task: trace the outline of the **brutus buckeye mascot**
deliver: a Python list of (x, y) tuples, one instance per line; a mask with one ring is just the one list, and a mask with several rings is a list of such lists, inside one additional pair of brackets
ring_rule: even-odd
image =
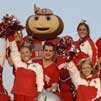
[(33, 58), (34, 60), (42, 58), (42, 45), (43, 45), (45, 41), (49, 41), (55, 44), (57, 44), (60, 39), (60, 38), (57, 37), (58, 35), (62, 33), (64, 26), (63, 22), (61, 18), (59, 16), (55, 15), (54, 14), (52, 10), (46, 8), (40, 9), (38, 6), (34, 5), (34, 11), (35, 15), (33, 15), (29, 16), (26, 22), (26, 28), (28, 35), (27, 37), (28, 41), (31, 41), (32, 50), (33, 52), (32, 51)]

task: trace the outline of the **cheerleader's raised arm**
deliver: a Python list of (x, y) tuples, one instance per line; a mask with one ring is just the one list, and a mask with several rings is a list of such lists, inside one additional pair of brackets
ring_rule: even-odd
[(2, 48), (3, 46), (2, 51), (0, 55), (0, 65), (3, 66), (5, 59), (6, 54), (6, 50), (7, 42), (5, 38), (3, 38), (3, 41)]
[(20, 66), (24, 65), (22, 66), (27, 65), (21, 61), (21, 59), (20, 52), (19, 52), (15, 41), (15, 37), (12, 35), (10, 36), (9, 36), (8, 40), (9, 40), (11, 52), (11, 56), (15, 66), (15, 68), (22, 67)]
[(17, 100), (15, 101), (23, 101), (19, 99), (25, 99), (23, 100), (25, 100), (26, 97), (26, 100), (29, 99), (29, 95), (31, 100), (28, 100), (28, 101), (35, 101), (32, 99), (34, 99), (39, 96), (38, 95), (39, 93), (37, 92), (41, 92), (43, 88), (44, 84), (43, 79), (43, 70), (41, 65), (37, 63), (33, 63), (35, 62), (33, 61), (31, 55), (32, 57), (32, 55), (31, 51), (29, 47), (25, 46), (21, 48), (20, 52), (19, 52), (15, 41), (14, 41), (15, 39), (13, 35), (10, 35), (8, 39), (10, 43), (11, 55), (14, 65), (16, 69), (16, 74), (13, 87), (12, 92), (14, 95), (14, 99), (18, 98), (18, 97), (20, 98)]
[[(99, 76), (95, 75), (93, 71), (94, 71), (93, 68), (93, 66), (90, 60), (91, 59), (84, 59), (86, 60), (82, 60), (82, 62), (80, 66), (80, 71), (78, 70), (74, 62), (72, 61), (68, 63), (67, 64), (67, 68), (69, 71), (72, 81), (74, 84), (77, 90), (77, 101), (95, 101), (97, 99), (100, 99), (101, 95), (101, 84)], [(99, 101), (101, 100), (97, 100)]]
[(67, 70), (69, 70), (70, 77), (72, 78), (72, 82), (73, 82), (76, 88), (76, 90), (79, 84), (79, 80), (80, 82), (82, 80), (80, 76), (80, 73), (75, 64), (72, 60), (71, 63), (70, 61), (67, 65)]

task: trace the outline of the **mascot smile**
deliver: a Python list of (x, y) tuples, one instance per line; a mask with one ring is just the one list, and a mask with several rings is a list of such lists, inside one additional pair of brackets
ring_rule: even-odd
[(64, 27), (62, 19), (58, 16), (53, 14), (52, 10), (45, 8), (41, 9), (35, 5), (34, 8), (35, 15), (32, 15), (28, 17), (26, 24), (26, 29), (29, 35), (30, 35), (39, 40), (46, 40), (54, 38), (58, 37), (56, 36), (60, 34), (61, 34), (63, 30), (63, 26)]

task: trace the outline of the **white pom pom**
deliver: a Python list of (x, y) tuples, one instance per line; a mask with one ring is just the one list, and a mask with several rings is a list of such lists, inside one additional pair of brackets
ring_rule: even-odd
[(88, 25), (88, 22), (84, 19), (82, 19), (80, 23), (84, 23)]

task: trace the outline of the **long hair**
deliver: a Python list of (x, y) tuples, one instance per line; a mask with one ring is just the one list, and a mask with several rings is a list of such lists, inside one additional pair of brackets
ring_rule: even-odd
[(77, 31), (79, 31), (80, 26), (85, 26), (87, 30), (87, 32), (88, 32), (86, 37), (90, 37), (90, 30), (89, 25), (88, 25), (86, 20), (82, 20), (78, 25), (77, 27)]

